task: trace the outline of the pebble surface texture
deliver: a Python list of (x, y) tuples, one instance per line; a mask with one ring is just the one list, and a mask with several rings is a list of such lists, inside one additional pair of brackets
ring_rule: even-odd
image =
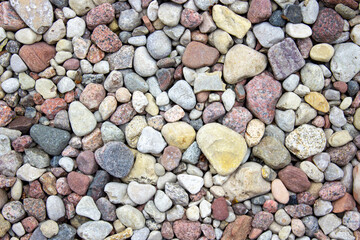
[(0, 5), (0, 240), (236, 240), (360, 240), (360, 10), (358, 0), (168, 0), (1, 0)]

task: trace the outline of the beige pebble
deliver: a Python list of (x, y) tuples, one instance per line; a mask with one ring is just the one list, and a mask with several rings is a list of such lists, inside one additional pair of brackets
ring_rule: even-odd
[(324, 43), (320, 43), (322, 44), (317, 44), (312, 47), (310, 51), (310, 56), (313, 60), (323, 62), (329, 62), (333, 56), (334, 54), (334, 49), (330, 44)]
[(282, 181), (280, 179), (276, 179), (272, 182), (271, 186), (271, 190), (272, 194), (276, 201), (281, 202), (279, 203), (286, 204), (289, 200), (289, 193)]

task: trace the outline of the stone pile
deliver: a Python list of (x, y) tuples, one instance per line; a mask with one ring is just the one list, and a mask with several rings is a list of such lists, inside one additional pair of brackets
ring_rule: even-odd
[(97, 240), (155, 240), (168, 239), (191, 240), (235, 239), (286, 240), (335, 239), (360, 240), (360, 133), (360, 26), (359, 3), (354, 0), (250, 0), (176, 0), (168, 1), (146, 0), (8, 0), (0, 3), (0, 240), (70, 240), (74, 239)]

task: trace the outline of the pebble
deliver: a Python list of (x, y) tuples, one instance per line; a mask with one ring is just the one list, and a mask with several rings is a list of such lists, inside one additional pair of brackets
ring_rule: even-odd
[(328, 234), (337, 228), (341, 223), (341, 219), (336, 216), (335, 214), (331, 213), (319, 218), (318, 222), (321, 229), (323, 230), (324, 234)]
[(311, 36), (312, 35), (312, 31), (310, 27), (308, 25), (301, 23), (295, 23), (297, 24), (291, 23), (287, 23), (285, 29), (286, 33), (293, 38), (298, 39), (303, 39)]
[(63, 202), (60, 197), (56, 196), (49, 196), (47, 200), (46, 199), (46, 204), (47, 216), (52, 220), (56, 221), (65, 216), (65, 207)]
[(117, 210), (116, 208), (116, 214), (119, 220), (127, 227), (129, 227), (135, 230), (142, 229), (145, 225), (145, 219), (142, 214), (139, 210), (129, 205), (125, 205), (121, 207), (120, 206)]
[(167, 26), (173, 27), (177, 25), (179, 23), (181, 15), (182, 8), (181, 5), (180, 5), (173, 3), (162, 3), (164, 4), (160, 4), (158, 11), (158, 17), (162, 23), (166, 25)]
[(136, 72), (138, 74), (142, 77), (149, 77), (155, 74), (155, 73), (158, 69), (158, 68), (155, 61), (150, 55), (147, 49), (143, 46), (142, 47), (138, 47), (135, 51), (134, 56), (134, 61), (133, 65)]
[[(185, 66), (194, 69), (212, 65), (215, 64), (219, 57), (219, 52), (216, 48), (210, 47), (202, 43), (194, 41), (191, 41), (186, 47), (185, 51), (182, 57), (182, 61)], [(164, 30), (165, 32), (166, 34), (166, 30)]]
[(84, 239), (90, 240), (103, 239), (107, 236), (109, 235), (113, 228), (113, 226), (109, 223), (101, 220), (99, 221), (89, 221), (81, 225), (77, 230), (77, 234)]
[(312, 37), (315, 41), (320, 42), (330, 43), (334, 41), (340, 37), (344, 24), (344, 22), (340, 15), (330, 8), (323, 8), (319, 13), (315, 22), (312, 27), (313, 34)]
[(310, 51), (310, 56), (313, 60), (323, 62), (329, 62), (333, 56), (335, 51), (333, 47), (329, 44), (325, 43), (320, 43), (322, 44), (317, 44), (312, 47)]
[(134, 181), (128, 185), (127, 192), (128, 195), (133, 202), (139, 205), (143, 204), (147, 202), (154, 196), (156, 191), (155, 187), (149, 184), (140, 184)]
[(283, 40), (284, 38), (284, 32), (280, 27), (276, 27), (267, 22), (266, 22), (258, 24), (253, 27), (253, 32), (255, 36), (263, 47), (268, 48), (272, 47), (275, 44)]
[(85, 21), (82, 18), (76, 17), (72, 19), (70, 19), (67, 23), (66, 32), (66, 36), (71, 39), (75, 37), (81, 37), (85, 32), (86, 25)]
[(96, 206), (94, 201), (93, 198), (92, 198), (88, 196), (83, 196), (76, 206), (76, 213), (81, 216), (84, 216), (91, 219), (95, 221), (100, 220), (101, 213), (100, 212)]
[(79, 101), (75, 101), (70, 104), (68, 113), (71, 126), (72, 129), (74, 133), (78, 136), (84, 136), (88, 134), (94, 130), (96, 126), (96, 121), (95, 117), (89, 110), (89, 109), (80, 102)]
[(307, 176), (304, 171), (303, 171), (299, 168), (292, 166), (288, 166), (280, 171), (279, 171), (278, 175), (280, 179), (289, 191), (296, 192), (296, 193), (303, 192), (309, 189), (311, 184), (307, 177)]
[(152, 33), (151, 33), (147, 39), (146, 46), (149, 53), (153, 58), (157, 60), (166, 57), (170, 54), (171, 50), (171, 42), (170, 40), (164, 32), (159, 30)]

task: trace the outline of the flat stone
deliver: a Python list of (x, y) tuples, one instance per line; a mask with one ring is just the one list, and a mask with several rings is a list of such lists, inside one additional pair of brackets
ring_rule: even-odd
[(230, 200), (235, 200), (240, 202), (269, 192), (270, 190), (270, 183), (264, 180), (261, 173), (262, 166), (260, 164), (253, 162), (247, 162), (240, 167), (237, 171), (233, 173), (227, 181), (223, 184), (223, 188), (225, 192), (225, 196)]
[(100, 220), (100, 218), (101, 214), (96, 205), (93, 199), (89, 196), (83, 196), (79, 202), (76, 206), (76, 213), (81, 216), (84, 216), (93, 220)]
[(197, 68), (214, 65), (218, 59), (220, 55), (219, 51), (216, 48), (210, 47), (202, 43), (194, 41), (192, 41), (187, 45), (184, 53), (182, 57), (182, 61), (184, 65), (190, 68), (196, 69)]
[(55, 57), (56, 52), (54, 47), (44, 42), (38, 42), (40, 43), (36, 43), (29, 45), (25, 45), (20, 48), (19, 55), (21, 58), (29, 68), (32, 71), (36, 72), (40, 72), (42, 71), (50, 65), (50, 60)]
[(25, 27), (26, 27), (26, 25), (16, 12), (11, 6), (9, 2), (1, 2), (0, 5), (0, 28), (1, 26), (4, 30), (11, 31), (16, 31)]
[(133, 65), (135, 72), (141, 76), (142, 77), (149, 77), (155, 75), (155, 74), (158, 69), (156, 62), (150, 55), (147, 49), (143, 46), (136, 48), (134, 55)]
[(195, 176), (193, 175), (183, 174), (179, 174), (177, 177), (178, 180), (180, 185), (186, 189), (186, 190), (192, 194), (197, 194), (201, 189), (204, 184), (204, 181), (202, 177)]
[(225, 57), (224, 70), (224, 78), (226, 82), (232, 84), (236, 83), (245, 78), (249, 78), (257, 75), (264, 71), (267, 65), (266, 56), (242, 44), (237, 44), (231, 48), (228, 52)]
[(137, 148), (140, 152), (145, 153), (147, 153), (158, 154), (162, 152), (166, 145), (165, 141), (161, 135), (161, 133), (155, 130), (151, 127), (145, 127), (142, 131), (138, 141), (137, 144)]
[(168, 94), (169, 98), (174, 102), (186, 110), (191, 110), (195, 107), (196, 101), (195, 95), (192, 88), (191, 87), (185, 80), (179, 80), (169, 89)]
[(287, 166), (287, 167), (281, 170), (278, 174), (279, 178), (290, 191), (298, 193), (299, 192), (303, 192), (309, 189), (311, 184), (306, 175), (301, 169), (293, 166)]
[(261, 45), (266, 48), (270, 48), (271, 47), (275, 44), (283, 40), (285, 36), (284, 32), (280, 27), (272, 26), (269, 22), (265, 22), (255, 25), (253, 29), (253, 32), (255, 36)]
[(295, 43), (291, 38), (285, 38), (283, 41), (276, 44), (271, 47), (268, 52), (268, 58), (275, 77), (276, 79), (280, 80), (284, 79), (293, 73), (301, 69), (305, 64), (305, 60), (304, 60)]
[(95, 156), (96, 162), (105, 170), (111, 175), (115, 177), (120, 178), (124, 177), (128, 175), (133, 165), (134, 161), (134, 155), (126, 145), (121, 142), (109, 142), (102, 147), (95, 151)]

